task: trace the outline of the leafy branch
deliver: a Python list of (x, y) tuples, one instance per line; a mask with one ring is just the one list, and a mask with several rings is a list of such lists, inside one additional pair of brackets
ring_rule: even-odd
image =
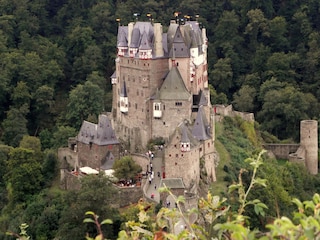
[(86, 218), (82, 221), (85, 223), (91, 223), (95, 224), (95, 225), (97, 229), (98, 235), (94, 238), (89, 237), (87, 233), (86, 239), (89, 240), (104, 240), (104, 238), (101, 226), (105, 224), (111, 224), (113, 223), (112, 220), (108, 219), (106, 219), (101, 222), (98, 221), (99, 216), (94, 213), (95, 212), (89, 211), (85, 213), (85, 215), (89, 215), (92, 217)]

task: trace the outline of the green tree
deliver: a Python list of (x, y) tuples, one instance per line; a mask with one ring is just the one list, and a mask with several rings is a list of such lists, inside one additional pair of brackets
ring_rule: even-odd
[(262, 128), (277, 136), (282, 139), (288, 138), (289, 136), (293, 136), (296, 140), (298, 137), (298, 132), (294, 129), (299, 129), (300, 121), (308, 118), (308, 112), (307, 112), (310, 108), (309, 103), (302, 92), (298, 89), (290, 85), (287, 85), (283, 88), (279, 89), (275, 89), (267, 91), (264, 95), (262, 109), (258, 114), (258, 120), (261, 124)]
[(231, 63), (231, 59), (229, 58), (222, 58), (224, 59), (219, 59), (217, 63), (215, 64), (213, 69), (211, 73), (213, 81), (212, 84), (218, 92), (229, 93), (229, 91), (233, 85), (232, 83), (233, 77), (233, 73)]
[(114, 176), (118, 178), (118, 179), (133, 180), (136, 175), (142, 171), (142, 169), (140, 165), (136, 164), (132, 158), (133, 157), (127, 156), (125, 156), (120, 159), (116, 160), (113, 166), (114, 174)]
[(305, 77), (301, 87), (306, 91), (312, 93), (319, 99), (320, 97), (320, 88), (319, 83), (320, 85), (319, 72), (320, 50), (320, 34), (317, 32), (312, 32), (309, 37), (308, 42), (308, 51), (306, 54), (306, 59), (304, 62), (305, 73)]
[(9, 152), (9, 159), (7, 163), (7, 171), (4, 177), (7, 184), (10, 184), (12, 188), (9, 195), (9, 202), (14, 203), (24, 202), (34, 194), (38, 193), (41, 189), (43, 181), (43, 176), (41, 170), (41, 164), (36, 160), (34, 151), (29, 149), (21, 148), (16, 148)]
[(77, 133), (76, 129), (68, 126), (60, 126), (53, 134), (53, 139), (52, 143), (54, 148), (65, 147), (69, 146), (68, 145), (68, 141), (69, 137), (74, 137), (78, 134)]
[(7, 112), (7, 117), (2, 123), (3, 131), (2, 138), (4, 142), (8, 145), (15, 147), (19, 145), (20, 141), (24, 135), (28, 134), (27, 127), (27, 120), (25, 116), (25, 112), (21, 112), (19, 109), (13, 108)]
[(69, 124), (78, 129), (81, 125), (83, 120), (87, 119), (90, 114), (98, 116), (104, 109), (104, 97), (103, 90), (99, 88), (99, 86), (88, 81), (83, 85), (79, 84), (76, 88), (71, 91), (69, 95), (69, 102), (67, 108), (67, 112), (66, 117)]
[(53, 138), (53, 134), (47, 129), (42, 130), (39, 134), (39, 136), (41, 143), (42, 150), (49, 149), (52, 147)]
[(26, 83), (22, 81), (21, 81), (19, 82), (18, 82), (16, 87), (15, 87), (11, 96), (13, 102), (13, 106), (16, 108), (26, 112), (26, 113), (29, 111), (30, 107), (31, 95), (29, 91), (29, 89)]
[(214, 87), (210, 84), (209, 83), (210, 94), (210, 98), (211, 104), (227, 104), (228, 102), (227, 96), (223, 93), (220, 93), (218, 94)]
[(43, 129), (52, 127), (54, 123), (53, 119), (55, 115), (53, 112), (53, 107), (55, 102), (54, 97), (54, 89), (46, 85), (43, 85), (37, 89), (33, 96), (33, 118), (35, 119), (32, 124), (36, 132), (36, 134)]
[(104, 235), (107, 238), (115, 238), (119, 229), (112, 229), (117, 227), (117, 222), (119, 219), (119, 214), (117, 210), (111, 207), (111, 205), (115, 200), (114, 196), (117, 195), (114, 187), (105, 175), (99, 174), (101, 175), (90, 175), (86, 176), (81, 179), (81, 189), (78, 191), (70, 191), (66, 197), (66, 204), (60, 219), (60, 226), (57, 235), (61, 240), (74, 239), (80, 239), (88, 233), (91, 234), (97, 232), (93, 226), (88, 225), (84, 228), (82, 224), (85, 214), (89, 209), (98, 214), (101, 219), (109, 218), (116, 224), (110, 225), (103, 229)]
[(286, 19), (282, 16), (278, 16), (269, 21), (270, 45), (274, 52), (283, 51), (287, 51), (287, 50), (289, 46), (289, 42), (287, 36), (288, 32)]
[(39, 138), (32, 136), (24, 135), (21, 141), (20, 142), (19, 147), (22, 148), (29, 149), (34, 151), (34, 157), (38, 162), (42, 164), (43, 160), (43, 154), (41, 148), (41, 143)]
[(253, 9), (248, 11), (247, 16), (249, 20), (249, 21), (245, 29), (245, 34), (247, 34), (248, 35), (250, 40), (249, 47), (252, 51), (254, 51), (258, 45), (258, 43), (263, 42), (263, 38), (265, 37), (269, 37), (270, 35), (268, 25), (268, 21), (265, 17), (263, 12), (259, 9)]
[(58, 170), (58, 161), (56, 152), (53, 150), (46, 150), (44, 154), (44, 160), (42, 165), (43, 175), (45, 180), (46, 178), (46, 183), (49, 187), (50, 185), (52, 180), (57, 176)]
[(299, 77), (298, 73), (296, 71), (299, 59), (298, 55), (294, 53), (275, 52), (268, 59), (266, 63), (267, 68), (265, 73), (265, 77), (268, 78), (274, 77), (279, 81), (286, 82), (294, 84), (296, 83), (296, 81)]
[(234, 97), (233, 104), (237, 110), (245, 112), (252, 112), (254, 109), (254, 104), (256, 95), (256, 91), (254, 88), (247, 85), (243, 85), (240, 89), (233, 97)]

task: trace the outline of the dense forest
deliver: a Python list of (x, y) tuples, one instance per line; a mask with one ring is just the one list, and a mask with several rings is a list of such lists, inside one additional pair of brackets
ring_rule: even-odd
[(116, 40), (118, 23), (125, 24), (136, 19), (147, 20), (147, 13), (151, 13), (153, 20), (167, 26), (175, 11), (188, 15), (193, 20), (197, 14), (200, 25), (206, 28), (209, 42), (208, 54), (209, 62), (209, 81), (213, 88), (212, 103), (232, 103), (236, 110), (254, 112), (257, 120), (263, 129), (275, 135), (280, 139), (297, 139), (300, 119), (315, 119), (319, 117), (320, 82), (318, 78), (319, 73), (320, 43), (319, 27), (320, 23), (320, 3), (316, 1), (234, 1), (230, 0), (206, 1), (191, 0), (185, 1), (88, 1), (48, 0), (29, 1), (21, 0), (9, 1), (3, 0), (1, 4), (0, 32), (1, 44), (0, 50), (1, 72), (0, 105), (1, 139), (5, 144), (16, 147), (24, 134), (39, 136), (45, 148), (54, 146), (52, 140), (53, 134), (58, 132), (63, 135), (65, 131), (77, 130), (84, 119), (95, 119), (100, 112), (111, 110), (111, 85), (109, 79), (114, 70), (114, 61), (116, 53)]
[[(2, 232), (27, 220), (32, 227), (33, 239), (53, 239), (56, 234), (66, 237), (61, 239), (81, 239), (85, 232), (79, 230), (83, 213), (89, 209), (88, 195), (93, 194), (88, 181), (87, 190), (78, 195), (66, 195), (58, 190), (48, 190), (56, 173), (56, 149), (67, 144), (67, 138), (76, 135), (83, 120), (95, 122), (99, 113), (111, 110), (111, 86), (109, 78), (114, 71), (114, 62), (116, 55), (116, 40), (118, 24), (127, 24), (131, 21), (148, 19), (147, 14), (151, 14), (153, 20), (167, 26), (177, 11), (187, 15), (187, 19), (197, 19), (201, 25), (207, 29), (209, 82), (211, 86), (211, 102), (217, 104), (233, 104), (235, 110), (253, 112), (261, 130), (277, 137), (267, 139), (274, 141), (283, 140), (298, 141), (300, 119), (319, 119), (320, 81), (320, 2), (316, 0), (263, 0), (222, 0), (210, 1), (190, 0), (178, 1), (131, 0), (125, 1), (103, 0), (0, 0), (0, 7), (0, 134), (1, 138), (0, 153), (0, 227)], [(114, 216), (115, 227), (125, 221), (107, 205), (104, 213)], [(111, 194), (108, 185), (100, 182), (107, 189), (97, 197), (101, 202)], [(117, 235), (109, 229), (110, 237)], [(287, 174), (297, 173), (292, 168)], [(285, 182), (288, 189), (292, 182)]]

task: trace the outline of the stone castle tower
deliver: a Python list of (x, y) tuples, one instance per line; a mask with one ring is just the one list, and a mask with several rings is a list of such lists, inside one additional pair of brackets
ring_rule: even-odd
[(318, 122), (315, 120), (302, 120), (300, 124), (300, 146), (305, 149), (305, 164), (309, 172), (314, 175), (318, 174)]
[(198, 21), (189, 21), (178, 17), (170, 22), (167, 32), (163, 32), (163, 28), (160, 23), (144, 22), (139, 21), (130, 23), (126, 26), (119, 26), (117, 40), (117, 57), (115, 61), (116, 69), (111, 78), (113, 89), (112, 121), (117, 137), (122, 141), (127, 143), (131, 152), (145, 152), (148, 141), (158, 138), (164, 139), (166, 143), (164, 158), (165, 169), (167, 178), (182, 178), (187, 188), (197, 185), (199, 181), (201, 159), (203, 168), (207, 170), (207, 175), (211, 180), (215, 180), (214, 159), (214, 123), (212, 115), (212, 107), (210, 101), (210, 92), (208, 86), (207, 57), (207, 43), (206, 30), (199, 27)]

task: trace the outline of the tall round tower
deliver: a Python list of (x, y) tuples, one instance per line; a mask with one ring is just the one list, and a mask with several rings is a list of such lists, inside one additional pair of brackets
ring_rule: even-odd
[(300, 124), (300, 142), (301, 146), (305, 148), (306, 151), (305, 156), (305, 164), (309, 172), (314, 175), (318, 174), (318, 122), (315, 120), (302, 120)]

